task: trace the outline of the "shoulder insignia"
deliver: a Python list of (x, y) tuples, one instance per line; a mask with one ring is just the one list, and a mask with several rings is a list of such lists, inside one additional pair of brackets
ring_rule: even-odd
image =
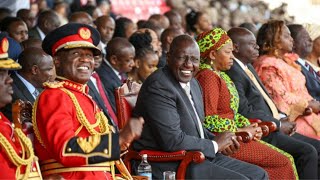
[(53, 88), (51, 89), (55, 88), (58, 88), (63, 87), (64, 82), (55, 81), (53, 82), (47, 82), (43, 83), (43, 86), (46, 88)]

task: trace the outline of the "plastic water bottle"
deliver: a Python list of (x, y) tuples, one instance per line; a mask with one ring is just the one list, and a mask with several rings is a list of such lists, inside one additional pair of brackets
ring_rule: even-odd
[(152, 180), (152, 170), (151, 165), (148, 163), (147, 158), (147, 154), (143, 154), (142, 156), (142, 160), (139, 166), (138, 167), (138, 175), (141, 176), (147, 176), (149, 180)]

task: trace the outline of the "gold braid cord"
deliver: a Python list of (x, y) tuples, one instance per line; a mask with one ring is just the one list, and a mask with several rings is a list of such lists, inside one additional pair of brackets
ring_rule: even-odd
[[(75, 132), (76, 136), (80, 131), (83, 126), (86, 128), (91, 135), (99, 135), (111, 133), (109, 132), (112, 131), (113, 127), (108, 124), (108, 120), (107, 118), (102, 112), (96, 113), (95, 117), (97, 121), (93, 124), (90, 124), (87, 119), (79, 103), (74, 94), (73, 94), (68, 90), (64, 88), (59, 88), (68, 95), (71, 99), (76, 109), (76, 115), (81, 125), (79, 129)], [(35, 135), (42, 146), (45, 147), (43, 140), (41, 138), (39, 130), (37, 126), (36, 117), (36, 112), (38, 104), (38, 99), (40, 98), (37, 98), (34, 104), (32, 115), (32, 121)], [(100, 132), (98, 132), (93, 128), (96, 128), (98, 125), (100, 129)]]
[[(82, 126), (83, 125), (88, 131), (91, 135), (97, 135), (106, 134), (110, 132), (111, 128), (108, 124), (107, 118), (101, 113), (97, 113), (95, 117), (96, 117), (97, 120), (95, 124), (90, 124), (87, 119), (78, 101), (73, 93), (72, 93), (68, 90), (64, 88), (61, 88), (61, 90), (65, 92), (71, 99), (76, 109), (77, 117), (77, 118)], [(100, 129), (100, 132), (98, 132), (93, 128), (97, 127), (98, 125)]]
[[(32, 146), (32, 143), (30, 139), (25, 136), (21, 129), (16, 128), (15, 131), (14, 129), (16, 135), (17, 135), (21, 145), (22, 149), (22, 155), (23, 157), (20, 157), (7, 139), (0, 133), (0, 144), (4, 149), (7, 155), (11, 161), (16, 167), (17, 165), (16, 177), (18, 177), (20, 173), (20, 167), (24, 165), (26, 168), (25, 173), (22, 179), (28, 179), (31, 168), (32, 163), (35, 157)], [(27, 157), (25, 160), (24, 157), (25, 153), (26, 152)]]
[[(71, 99), (76, 109), (76, 113), (77, 118), (81, 125), (74, 134), (78, 134), (82, 128), (83, 127), (85, 127), (91, 135), (101, 135), (110, 133), (111, 130), (112, 132), (114, 128), (108, 124), (108, 120), (106, 116), (101, 112), (95, 114), (96, 123), (92, 124), (89, 123), (78, 101), (73, 93), (68, 90), (64, 88), (59, 88), (68, 95)], [(36, 111), (38, 103), (38, 98), (37, 98), (34, 104), (32, 115), (32, 121), (35, 135), (42, 146), (45, 147), (45, 146), (42, 139), (41, 138), (40, 133), (37, 126), (36, 119)], [(96, 131), (95, 129), (98, 125), (100, 129), (100, 132)], [(111, 170), (112, 175), (115, 180), (114, 170)]]
[(36, 112), (38, 104), (38, 102), (39, 98), (36, 98), (36, 99), (33, 106), (32, 113), (32, 122), (35, 136), (36, 136), (40, 144), (44, 147), (45, 147), (43, 140), (41, 138), (39, 130), (37, 126), (36, 117)]

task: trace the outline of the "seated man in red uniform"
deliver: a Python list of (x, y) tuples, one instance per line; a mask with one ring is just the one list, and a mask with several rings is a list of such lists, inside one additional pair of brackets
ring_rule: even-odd
[(106, 117), (94, 101), (88, 94), (89, 89), (87, 84), (94, 69), (94, 56), (101, 54), (100, 50), (96, 47), (100, 41), (100, 36), (96, 29), (84, 24), (72, 23), (60, 27), (48, 34), (44, 40), (42, 46), (45, 52), (52, 55), (58, 76), (56, 82), (45, 84), (45, 89), (40, 95), (36, 101), (33, 108), (33, 123), (36, 137), (35, 146), (35, 150), (40, 160), (41, 170), (45, 179), (46, 175), (58, 174), (67, 179), (109, 179), (114, 178), (114, 160), (119, 160), (121, 150), (125, 150), (132, 141), (140, 136), (143, 122), (142, 118), (136, 119), (132, 119), (119, 133), (116, 127), (109, 125)]
[[(39, 172), (35, 162), (35, 157), (33, 149), (31, 140), (25, 136), (21, 129), (15, 128), (11, 122), (0, 112), (0, 167), (1, 171), (0, 175), (0, 179), (23, 179), (30, 178), (41, 179), (41, 175)], [(0, 108), (2, 108), (7, 104), (11, 103), (13, 94), (12, 85), (13, 80), (8, 73), (8, 70), (16, 70), (21, 68), (21, 66), (13, 60), (8, 58), (8, 53), (9, 43), (7, 38), (5, 34), (1, 32), (0, 37), (0, 101)]]

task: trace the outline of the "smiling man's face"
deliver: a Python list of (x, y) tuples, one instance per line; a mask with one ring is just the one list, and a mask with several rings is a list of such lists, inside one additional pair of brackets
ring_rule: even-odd
[(181, 41), (176, 43), (170, 50), (168, 54), (168, 65), (171, 70), (171, 71), (175, 77), (179, 82), (186, 83), (190, 82), (193, 76), (197, 73), (199, 69), (200, 59), (200, 51), (198, 46), (195, 41), (194, 41), (190, 39), (185, 39)]
[(94, 58), (92, 50), (87, 48), (73, 48), (75, 49), (64, 50), (58, 53), (56, 58), (55, 56), (55, 65), (57, 69), (57, 75), (61, 76), (75, 82), (79, 83), (84, 84), (88, 82), (92, 73), (94, 69)]

